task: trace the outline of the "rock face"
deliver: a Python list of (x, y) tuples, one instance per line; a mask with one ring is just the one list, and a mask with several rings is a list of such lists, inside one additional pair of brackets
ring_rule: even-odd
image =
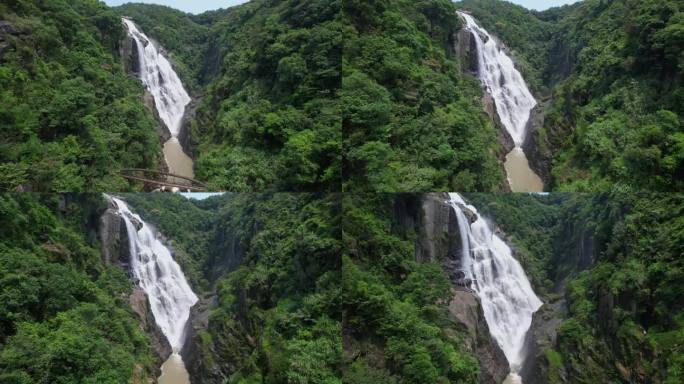
[(120, 42), (119, 49), (119, 53), (122, 59), (123, 64), (125, 72), (134, 75), (139, 78), (140, 74), (140, 60), (138, 48), (135, 40), (128, 36), (127, 36)]
[(201, 349), (203, 345), (199, 332), (208, 328), (209, 324), (209, 318), (212, 310), (216, 305), (216, 296), (206, 298), (201, 298), (199, 302), (191, 308), (186, 330), (186, 341), (181, 352), (185, 365), (190, 377), (195, 381), (199, 378), (215, 377), (219, 379), (219, 383), (227, 377), (216, 367), (211, 367), (205, 366), (205, 362), (203, 358)]
[(129, 239), (124, 221), (115, 208), (109, 207), (101, 216), (98, 230), (101, 245), (102, 255), (105, 263), (109, 265), (119, 265), (129, 270), (130, 260)]
[(477, 77), (479, 66), (476, 41), (471, 31), (466, 30), (466, 28), (462, 28), (457, 32), (456, 32), (452, 38), (454, 42), (454, 52), (460, 64), (460, 68), (462, 72), (469, 73)]
[[(534, 314), (530, 328), (526, 336), (525, 343), (526, 352), (528, 356), (521, 369), (520, 374), (525, 384), (542, 384), (547, 383), (550, 376), (550, 364), (547, 356), (548, 350), (553, 348), (556, 345), (557, 333), (558, 328), (565, 317), (567, 311), (565, 299), (560, 299), (555, 302), (550, 303), (546, 303)], [(559, 376), (560, 382), (565, 382), (563, 372), (558, 372), (558, 368), (555, 368), (554, 376)]]
[(156, 359), (155, 367), (159, 367), (156, 376), (161, 375), (160, 367), (168, 358), (172, 354), (172, 349), (166, 337), (156, 323), (150, 307), (147, 294), (140, 288), (136, 287), (133, 292), (129, 297), (129, 302), (132, 309), (139, 316), (141, 329), (149, 335), (152, 343), (151, 347), (154, 352)]
[[(130, 275), (130, 264), (131, 256), (129, 248), (129, 241), (125, 221), (111, 204), (100, 217), (98, 233), (104, 262), (109, 265), (119, 265)], [(137, 286), (129, 297), (129, 302), (133, 311), (139, 316), (141, 330), (147, 333), (152, 343), (151, 347), (157, 359), (155, 378), (161, 374), (160, 368), (163, 362), (169, 357), (172, 352), (171, 346), (161, 330), (155, 322), (146, 293)], [(134, 221), (133, 224), (138, 227), (142, 224)]]
[(461, 291), (455, 291), (452, 299), (449, 305), (449, 311), (458, 321), (466, 335), (464, 340), (466, 349), (477, 356), (480, 366), (480, 383), (493, 384), (501, 384), (509, 372), (509, 368), (507, 360), (503, 352), (496, 342), (491, 337), (484, 315), (481, 304), (477, 295), (471, 292)]
[(181, 126), (179, 133), (177, 137), (185, 153), (192, 158), (195, 158), (195, 149), (196, 143), (193, 139), (191, 133), (191, 125), (195, 118), (197, 106), (199, 105), (200, 100), (193, 98), (190, 104), (186, 105), (185, 113), (181, 122)]
[(550, 190), (552, 182), (551, 176), (552, 154), (547, 150), (542, 148), (549, 148), (549, 144), (543, 141), (539, 134), (539, 130), (544, 126), (545, 113), (550, 105), (550, 101), (546, 101), (539, 104), (531, 111), (530, 118), (527, 125), (527, 134), (523, 143), (523, 149), (527, 157), (531, 169), (541, 178), (544, 185), (544, 190)]

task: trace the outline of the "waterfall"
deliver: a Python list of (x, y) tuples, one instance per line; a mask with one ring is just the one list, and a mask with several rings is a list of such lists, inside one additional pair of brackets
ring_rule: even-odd
[[(479, 214), (474, 206), (467, 204), (459, 194), (450, 192), (450, 203), (456, 212), (459, 223), (461, 241), (468, 244), (463, 247), (462, 264), (467, 273), (473, 280), (473, 287), (481, 301), (485, 317), (491, 334), (503, 351), (511, 368), (510, 382), (520, 382), (518, 374), (525, 357), (524, 344), (526, 334), (531, 324), (533, 314), (541, 307), (542, 303), (534, 292), (522, 266), (513, 256), (510, 248), (492, 229), (485, 219)], [(464, 208), (478, 215), (476, 221), (470, 224), (463, 212)]]
[(521, 147), (525, 138), (527, 125), (531, 111), (537, 103), (527, 86), (521, 74), (515, 67), (513, 60), (501, 49), (496, 40), (484, 29), (480, 27), (472, 16), (466, 13), (459, 12), (460, 16), (466, 21), (466, 27), (474, 35), (477, 47), (478, 55), (479, 78), (488, 92), (494, 99), (500, 120), (514, 141), (516, 147)]
[[(132, 212), (123, 200), (112, 197), (111, 199), (118, 208), (118, 212), (125, 221), (128, 236), (131, 259), (131, 271), (138, 285), (145, 291), (148, 296), (152, 312), (156, 322), (168, 340), (174, 353), (179, 353), (184, 343), (186, 324), (188, 320), (191, 307), (197, 302), (198, 298), (191, 289), (181, 269), (172, 257), (170, 252), (155, 235), (150, 226), (141, 219), (139, 215)], [(134, 222), (138, 224), (137, 228)]]
[(176, 137), (179, 133), (186, 106), (190, 103), (191, 99), (170, 63), (158, 50), (154, 43), (144, 34), (140, 31), (132, 20), (123, 17), (123, 22), (127, 26), (128, 34), (136, 43), (139, 52), (140, 78), (144, 85), (153, 96), (159, 116), (165, 124), (173, 137)]

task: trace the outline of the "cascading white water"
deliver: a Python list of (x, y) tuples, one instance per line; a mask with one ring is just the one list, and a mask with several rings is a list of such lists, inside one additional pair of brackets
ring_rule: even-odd
[[(188, 320), (191, 307), (197, 302), (198, 298), (190, 287), (180, 267), (173, 259), (169, 250), (155, 235), (152, 229), (136, 214), (131, 211), (125, 202), (119, 199), (111, 197), (125, 223), (129, 240), (129, 246), (131, 257), (131, 271), (138, 284), (147, 294), (155, 321), (166, 337), (175, 353), (179, 353), (184, 343), (186, 324)], [(141, 225), (139, 231), (134, 224), (133, 219)]]
[(154, 43), (144, 34), (140, 31), (132, 20), (123, 17), (123, 21), (127, 27), (129, 36), (136, 42), (139, 54), (140, 78), (144, 85), (153, 96), (160, 117), (169, 130), (172, 136), (176, 137), (179, 133), (180, 127), (185, 111), (185, 107), (190, 103), (191, 99), (178, 76), (167, 59), (158, 50)]
[(494, 98), (498, 113), (502, 123), (513, 139), (517, 147), (522, 146), (526, 133), (526, 128), (530, 115), (531, 110), (536, 106), (537, 102), (529, 90), (523, 77), (515, 67), (513, 60), (500, 48), (496, 40), (484, 29), (480, 27), (472, 16), (466, 13), (459, 12), (466, 22), (466, 28), (472, 32), (475, 38), (478, 54), (479, 76), (488, 93)]
[[(459, 223), (461, 241), (469, 245), (463, 246), (462, 265), (466, 272), (473, 280), (473, 286), (481, 301), (485, 317), (491, 334), (501, 347), (509, 363), (511, 371), (507, 382), (521, 382), (517, 373), (520, 369), (525, 357), (524, 344), (525, 336), (531, 324), (533, 314), (541, 307), (542, 303), (534, 292), (520, 263), (513, 257), (511, 249), (499, 236), (494, 233), (485, 219), (479, 214), (474, 206), (467, 204), (458, 193), (450, 193), (450, 203), (456, 212)], [(476, 221), (470, 224), (462, 210), (467, 209), (478, 215)]]
[(166, 57), (158, 50), (156, 46), (145, 34), (141, 32), (132, 20), (123, 17), (123, 21), (127, 28), (128, 34), (135, 42), (139, 54), (140, 80), (153, 97), (159, 116), (168, 129), (172, 136), (164, 145), (163, 150), (170, 173), (190, 178), (194, 178), (193, 164), (192, 160), (184, 151), (178, 139), (186, 107), (191, 102), (191, 98), (185, 89), (179, 77)]
[(478, 59), (478, 75), (485, 89), (494, 99), (498, 115), (501, 122), (514, 141), (515, 147), (508, 155), (506, 159), (506, 168), (511, 189), (515, 192), (541, 192), (543, 188), (543, 181), (531, 169), (522, 148), (527, 133), (526, 129), (532, 110), (538, 103), (530, 91), (521, 73), (516, 69), (513, 61), (500, 46), (495, 38), (488, 33), (484, 28), (480, 27), (472, 16), (463, 12), (457, 12), (465, 21), (467, 30), (471, 31), (476, 43)]

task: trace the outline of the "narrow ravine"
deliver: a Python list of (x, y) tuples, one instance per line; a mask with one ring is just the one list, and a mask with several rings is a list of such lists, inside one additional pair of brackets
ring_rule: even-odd
[(510, 188), (514, 192), (542, 192), (544, 187), (542, 180), (531, 168), (522, 147), (527, 134), (527, 127), (531, 111), (537, 104), (523, 77), (515, 67), (513, 60), (506, 54), (495, 38), (488, 33), (484, 28), (480, 27), (472, 16), (463, 12), (458, 13), (466, 21), (466, 29), (471, 31), (476, 43), (478, 59), (478, 76), (486, 91), (491, 95), (495, 102), (497, 113), (504, 127), (513, 140), (515, 146), (506, 157), (505, 167)]
[(193, 159), (185, 153), (178, 137), (180, 133), (182, 121), (185, 114), (186, 106), (191, 102), (191, 98), (185, 89), (179, 77), (168, 60), (145, 34), (141, 32), (133, 21), (127, 18), (122, 19), (127, 28), (128, 34), (135, 42), (137, 47), (140, 71), (140, 80), (153, 97), (160, 118), (171, 134), (171, 138), (164, 143), (163, 149), (164, 157), (170, 173), (189, 178), (194, 178)]
[[(458, 219), (462, 250), (461, 267), (468, 278), (472, 280), (474, 289), (481, 301), (486, 321), (491, 334), (503, 351), (509, 363), (510, 373), (504, 382), (505, 384), (522, 383), (519, 373), (525, 358), (524, 340), (531, 324), (533, 314), (541, 307), (542, 303), (533, 290), (523, 268), (513, 256), (510, 248), (492, 229), (487, 221), (480, 215), (475, 207), (466, 203), (458, 193), (450, 193), (450, 204), (454, 209)], [(471, 224), (465, 216), (464, 208), (477, 215), (477, 219)]]
[(140, 216), (132, 212), (124, 201), (111, 197), (120, 215), (125, 220), (131, 258), (131, 272), (136, 282), (147, 294), (155, 321), (170, 344), (173, 352), (169, 358), (162, 366), (162, 374), (159, 379), (159, 384), (190, 384), (189, 377), (184, 365), (180, 352), (185, 341), (186, 331), (186, 326), (190, 313), (190, 308), (199, 300), (188, 283), (180, 267), (173, 258), (169, 249), (159, 240), (150, 226), (142, 220)]

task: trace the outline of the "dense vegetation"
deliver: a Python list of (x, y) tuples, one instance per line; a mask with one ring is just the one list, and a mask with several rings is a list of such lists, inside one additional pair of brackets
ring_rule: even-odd
[(134, 188), (116, 173), (122, 168), (155, 168), (160, 160), (160, 147), (154, 119), (141, 103), (143, 90), (139, 82), (125, 75), (115, 54), (120, 40), (125, 34), (118, 15), (97, 1), (55, 1), (13, 0), (0, 3), (0, 167), (0, 190), (72, 191), (95, 190), (128, 190)]
[(196, 178), (207, 182), (212, 188), (234, 191), (262, 191), (268, 189), (307, 191), (340, 191), (341, 151), (340, 109), (337, 96), (341, 77), (341, 63), (342, 25), (338, 18), (340, 2), (336, 0), (318, 0), (304, 1), (288, 0), (274, 1), (256, 0), (236, 7), (192, 16), (164, 7), (140, 4), (128, 5), (116, 9), (121, 14), (133, 17), (150, 37), (158, 39), (171, 54), (185, 83), (201, 98), (190, 128), (197, 156), (195, 166)]
[(545, 196), (485, 195), (467, 195), (509, 235), (538, 292), (544, 294), (547, 303), (560, 295), (567, 301), (569, 309), (560, 325), (556, 344), (544, 352), (548, 382), (655, 382), (678, 383), (684, 379), (684, 357), (680, 348), (684, 329), (684, 308), (678, 298), (683, 288), (684, 270), (681, 257), (684, 245), (683, 195), (633, 194), (614, 193), (599, 195), (565, 194)]
[(531, 12), (501, 1), (487, 0), (483, 1), (463, 1), (460, 6), (469, 10), (513, 49), (525, 74), (540, 97), (552, 96), (544, 127), (534, 136), (543, 158), (541, 166), (550, 167), (554, 189), (573, 191), (646, 190), (682, 191), (684, 168), (684, 133), (682, 126), (684, 98), (684, 9), (680, 0), (587, 0), (574, 5), (541, 12)]
[(344, 144), (343, 187), (344, 191), (432, 191), (436, 190), (485, 191), (500, 189), (505, 182), (497, 158), (501, 151), (493, 125), (483, 111), (480, 99), (482, 93), (478, 80), (471, 76), (460, 74), (459, 63), (452, 53), (452, 34), (460, 28), (454, 5), (448, 0), (394, 0), (390, 1), (345, 1), (344, 8), (345, 31), (343, 58), (343, 75), (341, 95)]
[(610, 237), (595, 265), (569, 284), (568, 295), (571, 316), (561, 324), (559, 331), (556, 364), (551, 364), (550, 375), (567, 376), (578, 382), (643, 382), (649, 380), (668, 383), (678, 383), (684, 381), (684, 355), (680, 349), (684, 339), (684, 308), (680, 299), (684, 280), (684, 269), (682, 257), (684, 250), (684, 198), (680, 195), (629, 195), (616, 197), (604, 210), (610, 210), (620, 218), (611, 228)]
[[(681, 255), (684, 250), (684, 195), (611, 193), (607, 194), (562, 194), (540, 195), (506, 194), (465, 194), (484, 216), (501, 229), (528, 273), (536, 291), (548, 305), (567, 309), (555, 312), (542, 309), (539, 327), (560, 320), (557, 339), (538, 354), (544, 374), (540, 382), (655, 382), (680, 383), (684, 377), (684, 361), (681, 350), (684, 310), (679, 297), (684, 279)], [(447, 311), (451, 285), (438, 260), (418, 262), (416, 253), (420, 220), (411, 215), (420, 215), (420, 195), (346, 195), (343, 199), (343, 277), (345, 366), (344, 381), (351, 383), (475, 382), (478, 375), (478, 364), (471, 354), (460, 349), (463, 344)]]
[(306, 194), (283, 194), (261, 195), (244, 194), (214, 197), (204, 201), (191, 201), (179, 196), (155, 195), (125, 195), (133, 207), (171, 239), (177, 257), (200, 295), (215, 296), (210, 307), (209, 326), (189, 342), (195, 343), (196, 356), (183, 356), (194, 380), (205, 383), (223, 383), (223, 377), (230, 377), (228, 382), (291, 383), (339, 383), (342, 344), (339, 271), (340, 265), (340, 249), (339, 198), (334, 195), (323, 197)]
[(349, 384), (376, 383), (383, 384), (406, 383), (477, 383), (479, 368), (476, 358), (464, 349), (464, 344), (446, 306), (451, 296), (451, 284), (438, 261), (421, 263), (416, 260), (415, 249), (418, 228), (402, 225), (393, 212), (397, 203), (412, 205), (420, 197), (409, 195), (356, 195), (346, 194), (343, 198), (343, 238), (344, 242), (342, 278), (343, 282), (345, 363), (344, 382)]
[(104, 211), (104, 202), (100, 195), (60, 195), (0, 194), (0, 311), (0, 382), (9, 384), (50, 383), (118, 383), (125, 382), (142, 383), (153, 377), (156, 369), (147, 336), (141, 331), (139, 323), (129, 306), (128, 296), (133, 288), (121, 268), (103, 264), (98, 248), (87, 234), (96, 226), (99, 212)]

